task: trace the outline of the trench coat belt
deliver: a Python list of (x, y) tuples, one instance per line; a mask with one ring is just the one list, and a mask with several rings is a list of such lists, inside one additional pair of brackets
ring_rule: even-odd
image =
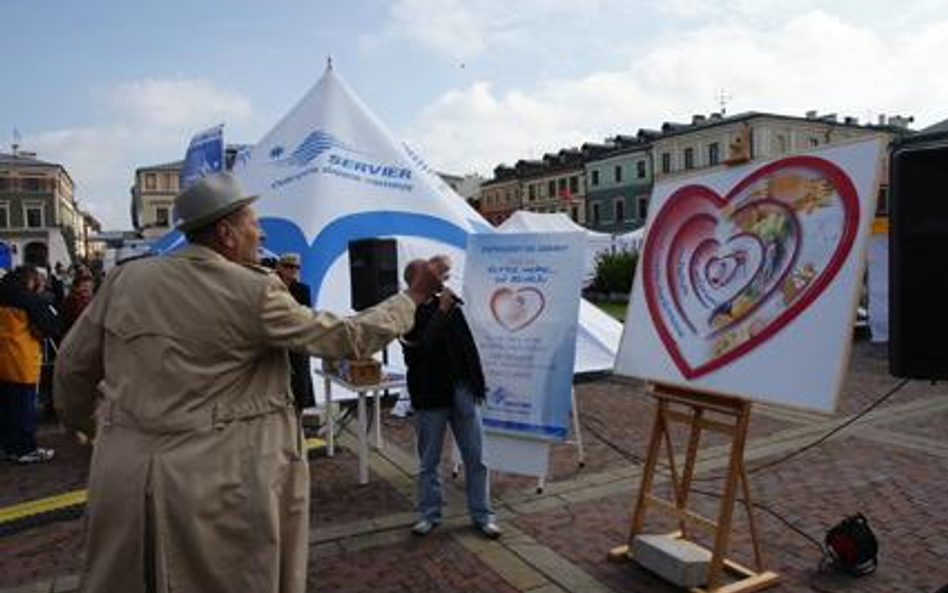
[(198, 412), (165, 414), (160, 417), (144, 420), (133, 416), (113, 402), (105, 401), (100, 411), (99, 423), (102, 428), (117, 426), (134, 429), (139, 432), (151, 434), (173, 434), (210, 429), (221, 430), (231, 423), (271, 415), (285, 413), (295, 413), (294, 401), (285, 395), (268, 399), (260, 399), (236, 405), (224, 406), (216, 404), (207, 409)]

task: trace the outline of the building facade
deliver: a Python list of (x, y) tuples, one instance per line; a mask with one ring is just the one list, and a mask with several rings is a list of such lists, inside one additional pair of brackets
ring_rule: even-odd
[(516, 168), (500, 165), (494, 169), (494, 174), (493, 178), (484, 182), (480, 188), (480, 197), (478, 201), (478, 210), (492, 225), (496, 226), (500, 224), (521, 207), (521, 190)]
[(172, 217), (174, 201), (179, 192), (179, 178), (183, 160), (168, 163), (143, 167), (136, 169), (134, 183), (131, 189), (132, 200), (131, 213), (133, 227), (142, 238), (148, 239), (162, 236), (172, 228)]
[(78, 259), (88, 259), (94, 256), (95, 247), (91, 238), (100, 228), (93, 216), (79, 208), (74, 195), (75, 185), (70, 175), (62, 165), (37, 159), (35, 154), (19, 151), (15, 147), (11, 153), (0, 153), (0, 239), (10, 256), (10, 266), (27, 263), (43, 267), (68, 266)]
[(586, 187), (585, 172), (583, 167), (584, 155), (582, 150), (574, 148), (562, 150), (554, 154), (545, 154), (542, 161), (520, 161), (528, 166), (521, 167), (521, 182), (522, 208), (528, 211), (544, 213), (565, 212), (575, 223), (586, 225)]
[(621, 233), (636, 229), (643, 225), (648, 211), (648, 205), (652, 187), (652, 177), (651, 146), (648, 140), (624, 136), (618, 136), (609, 144), (609, 148), (585, 162), (585, 176), (587, 183), (587, 203), (586, 226), (593, 230), (610, 233)]

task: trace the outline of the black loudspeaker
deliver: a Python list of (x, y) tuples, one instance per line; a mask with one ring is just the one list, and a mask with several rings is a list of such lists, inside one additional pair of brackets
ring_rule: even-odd
[(948, 285), (948, 133), (913, 137), (896, 145), (890, 159), (890, 228), (889, 321), (890, 327), (889, 360), (890, 372), (893, 376), (921, 379), (948, 380), (948, 297), (945, 290)]
[(395, 239), (381, 239), (372, 238), (349, 241), (348, 250), (350, 267), (351, 307), (358, 312), (372, 306), (397, 293), (399, 286), (397, 252), (397, 244)]

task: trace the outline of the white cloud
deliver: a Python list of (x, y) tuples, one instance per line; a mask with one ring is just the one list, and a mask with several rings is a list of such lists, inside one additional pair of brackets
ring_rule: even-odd
[(797, 12), (792, 18), (760, 27), (756, 13), (746, 17), (737, 10), (728, 17), (659, 32), (648, 46), (629, 54), (626, 66), (523, 88), (501, 89), (482, 81), (444, 94), (421, 112), (410, 128), (414, 132), (412, 140), (438, 168), (458, 172), (473, 170), (486, 174), (499, 162), (511, 163), (520, 158), (534, 158), (546, 152), (619, 133), (632, 134), (639, 128), (657, 128), (665, 121), (689, 121), (692, 114), (707, 114), (718, 109), (716, 97), (724, 89), (731, 97), (727, 112), (762, 111), (802, 116), (809, 109), (874, 120), (879, 113), (913, 115), (922, 127), (948, 117), (948, 80), (932, 70), (933, 57), (948, 55), (948, 18), (932, 19), (932, 11), (920, 11), (924, 18), (894, 32), (882, 25), (868, 26), (820, 10)]
[(104, 97), (105, 101), (117, 110), (119, 117), (129, 122), (151, 128), (181, 127), (188, 128), (213, 125), (216, 119), (239, 120), (246, 119), (251, 114), (251, 107), (248, 100), (236, 94), (216, 88), (213, 84), (207, 81), (180, 79), (149, 79), (120, 83), (108, 89)]
[(108, 122), (100, 126), (88, 126), (48, 131), (23, 138), (23, 148), (35, 151), (42, 160), (62, 163), (77, 184), (76, 196), (83, 208), (93, 213), (106, 228), (130, 228), (129, 203), (134, 170), (143, 166), (158, 164), (182, 157), (190, 136), (201, 129), (223, 122), (230, 124), (245, 122), (253, 115), (249, 101), (240, 95), (220, 89), (208, 82), (182, 79), (150, 79), (120, 83), (92, 94), (109, 115)]
[(403, 0), (398, 0), (389, 6), (390, 20), (379, 41), (397, 44), (406, 40), (414, 42), (427, 49), (455, 59), (465, 59), (487, 52), (507, 52), (515, 50), (533, 53), (569, 52), (578, 40), (588, 42), (595, 37), (594, 23), (604, 18), (615, 19), (634, 15), (644, 3), (640, 0), (619, 3), (608, 0), (586, 0), (580, 4), (572, 0)]

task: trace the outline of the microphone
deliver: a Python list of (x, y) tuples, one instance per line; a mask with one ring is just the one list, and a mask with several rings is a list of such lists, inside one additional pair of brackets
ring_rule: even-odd
[[(464, 301), (457, 294), (451, 293), (451, 297), (454, 304), (460, 305), (464, 305)], [(442, 293), (437, 293), (436, 297), (440, 299), (440, 297), (444, 294)]]

